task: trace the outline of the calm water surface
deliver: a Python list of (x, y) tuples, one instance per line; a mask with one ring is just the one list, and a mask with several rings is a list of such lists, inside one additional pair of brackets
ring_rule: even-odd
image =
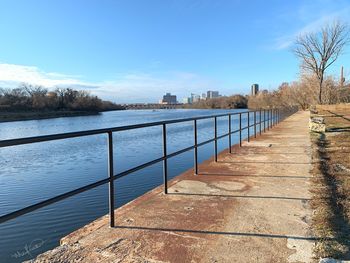
[[(0, 216), (5, 214), (107, 177), (107, 135), (98, 135), (18, 146), (0, 148)], [(108, 191), (107, 184), (30, 213), (0, 225), (0, 262), (20, 262), (34, 257), (38, 254), (59, 245), (60, 238), (92, 221), (108, 212)], [(244, 111), (246, 110), (139, 110), (137, 111), (120, 111), (106, 112), (97, 116), (89, 116), (27, 121), (0, 123), (0, 140), (32, 136), (112, 127), (172, 119)], [(159, 126), (114, 133), (114, 172), (117, 173), (162, 156), (162, 128)], [(160, 163), (117, 180), (115, 184), (115, 202), (118, 207), (132, 200), (162, 183), (162, 164)], [(167, 125), (168, 153), (193, 145), (193, 122)], [(193, 150), (170, 159), (168, 163), (170, 179), (193, 166)], [(213, 121), (211, 119), (198, 121), (198, 143), (214, 137)], [(208, 144), (199, 148), (199, 162), (205, 160), (213, 156), (213, 144)], [(218, 135), (228, 132), (228, 117), (218, 118)], [(218, 141), (219, 151), (228, 147), (228, 137)], [(238, 129), (238, 116), (232, 116), (232, 130)], [(232, 136), (233, 143), (238, 143), (238, 134)], [(242, 122), (246, 126), (246, 118)]]

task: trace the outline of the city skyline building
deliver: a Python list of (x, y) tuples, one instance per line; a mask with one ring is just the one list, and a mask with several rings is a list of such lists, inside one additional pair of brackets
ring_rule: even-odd
[(218, 91), (213, 91), (209, 90), (208, 92), (207, 90), (207, 96), (206, 97), (207, 99), (216, 98), (220, 96)]
[(189, 97), (185, 97), (185, 99), (184, 97), (182, 101), (183, 103), (184, 104), (190, 104), (191, 103), (191, 99)]
[(175, 95), (170, 94), (172, 93), (165, 93), (167, 94), (163, 95), (163, 98), (158, 102), (161, 104), (177, 104), (177, 96)]
[(200, 95), (192, 93), (191, 94), (191, 103), (194, 103), (199, 102), (201, 98)]
[(252, 84), (251, 89), (251, 94), (252, 96), (256, 96), (258, 94), (259, 90), (259, 85), (257, 84)]

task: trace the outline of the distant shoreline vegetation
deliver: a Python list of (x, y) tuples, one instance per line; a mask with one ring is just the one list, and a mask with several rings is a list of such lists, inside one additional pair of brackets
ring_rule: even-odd
[(238, 95), (234, 95), (230, 96), (225, 96), (203, 100), (200, 100), (191, 104), (184, 104), (184, 108), (205, 109), (232, 109), (247, 108), (248, 104), (248, 99), (246, 96)]
[(108, 101), (104, 101), (97, 97), (92, 95), (86, 91), (76, 90), (69, 88), (58, 88), (53, 91), (48, 91), (48, 89), (38, 86), (34, 86), (26, 84), (23, 84), (17, 88), (9, 89), (0, 88), (0, 122), (40, 119), (60, 117), (82, 116), (89, 115), (96, 115), (103, 111), (120, 110), (124, 110), (125, 107)]
[(0, 111), (0, 123), (3, 122), (19, 121), (30, 120), (35, 120), (46, 119), (64, 117), (71, 117), (82, 116), (97, 115), (101, 113), (99, 112), (87, 111), (74, 111), (59, 110), (55, 111), (22, 111), (4, 112)]

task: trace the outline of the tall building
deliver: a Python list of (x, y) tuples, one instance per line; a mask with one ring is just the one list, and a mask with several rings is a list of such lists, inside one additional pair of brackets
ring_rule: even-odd
[(191, 103), (194, 103), (200, 101), (200, 95), (195, 94), (191, 93)]
[(191, 98), (187, 97), (185, 98), (183, 98), (183, 103), (186, 104), (190, 104), (191, 102)]
[(340, 81), (340, 87), (342, 88), (344, 86), (345, 80), (343, 70), (343, 66), (341, 66), (341, 70)]
[(163, 98), (164, 99), (160, 100), (160, 104), (177, 104), (177, 99), (176, 95), (171, 95), (171, 93), (166, 93), (163, 97)]
[(257, 84), (252, 84), (251, 89), (251, 94), (252, 96), (256, 96), (258, 94), (259, 90), (259, 85)]
[(207, 91), (207, 97), (208, 99), (215, 98), (219, 97), (219, 92), (217, 91)]

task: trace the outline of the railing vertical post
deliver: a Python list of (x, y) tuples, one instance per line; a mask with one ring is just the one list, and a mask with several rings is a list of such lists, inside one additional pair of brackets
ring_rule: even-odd
[(217, 147), (217, 117), (214, 117), (214, 140), (215, 138), (214, 143), (215, 158), (215, 162), (217, 162), (218, 158)]
[(168, 193), (167, 184), (168, 171), (167, 166), (167, 148), (166, 129), (166, 125), (167, 124), (163, 123), (163, 159), (163, 171), (164, 189), (164, 193), (166, 194)]
[(197, 143), (198, 145), (197, 136), (197, 121), (195, 118), (194, 123), (194, 148), (195, 146), (194, 151), (194, 174), (197, 175), (198, 175), (198, 152)]
[(231, 124), (231, 114), (229, 114), (228, 123), (229, 121), (228, 125), (229, 135), (229, 153), (232, 153), (232, 148), (231, 150), (232, 145), (231, 136), (232, 131)]
[(270, 109), (270, 126), (272, 129), (273, 125), (273, 109)]
[(260, 127), (259, 132), (261, 136), (262, 133), (262, 111), (260, 107), (259, 119), (259, 123)]
[(285, 109), (283, 110), (281, 110), (281, 121), (285, 120), (284, 119), (284, 117)]
[(264, 129), (263, 129), (265, 133), (266, 131), (266, 110), (265, 109), (263, 110), (264, 114), (263, 112), (264, 119), (263, 117), (264, 121), (263, 124), (264, 122)]
[(278, 111), (278, 122), (281, 122), (282, 116), (282, 111), (280, 108)]
[(254, 111), (254, 138), (256, 138), (256, 111)]
[(275, 116), (276, 114), (276, 118), (275, 125), (279, 124), (278, 123), (278, 109), (276, 109)]
[(239, 113), (239, 144), (241, 148), (242, 145), (242, 115), (243, 114)]
[(110, 227), (114, 227), (115, 226), (114, 203), (114, 181), (113, 179), (114, 175), (113, 156), (113, 134), (110, 130), (108, 133), (108, 141), (107, 139), (108, 145), (108, 165), (109, 185), (109, 211)]
[(248, 142), (250, 142), (250, 113), (248, 110), (247, 117), (247, 122), (248, 124), (247, 123), (248, 129)]
[(271, 129), (270, 128), (270, 109), (268, 109), (267, 112), (267, 130)]
[(271, 127), (273, 127), (274, 121), (274, 117), (272, 116), (274, 116), (273, 112), (274, 114), (274, 109), (271, 109)]
[(278, 120), (279, 124), (281, 120), (281, 110), (279, 108), (278, 116), (279, 115)]

